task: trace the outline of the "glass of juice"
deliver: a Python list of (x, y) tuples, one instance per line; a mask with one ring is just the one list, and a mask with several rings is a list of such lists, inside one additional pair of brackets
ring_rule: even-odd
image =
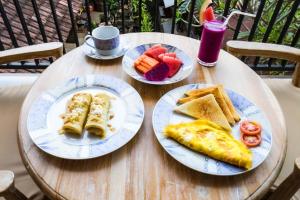
[(198, 62), (202, 65), (207, 67), (211, 67), (216, 65), (221, 47), (223, 42), (224, 34), (226, 30), (226, 26), (224, 22), (226, 18), (221, 16), (219, 16), (215, 19), (210, 21), (205, 21), (203, 27), (203, 28), (198, 56)]

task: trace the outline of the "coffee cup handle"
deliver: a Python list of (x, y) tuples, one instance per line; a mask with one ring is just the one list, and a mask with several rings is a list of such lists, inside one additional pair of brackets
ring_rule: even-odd
[(90, 35), (86, 35), (84, 38), (85, 43), (89, 46), (93, 48), (95, 48), (93, 45), (89, 44), (90, 43), (86, 41), (91, 38), (93, 37)]

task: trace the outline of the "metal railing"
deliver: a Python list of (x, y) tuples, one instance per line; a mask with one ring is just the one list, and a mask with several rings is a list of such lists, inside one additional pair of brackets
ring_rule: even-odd
[[(260, 62), (260, 58), (256, 57), (253, 63), (248, 64), (255, 70), (293, 71), (293, 66), (284, 61), (283, 60), (279, 66), (277, 61), (275, 65), (273, 59), (269, 59), (268, 63), (262, 64)], [(13, 30), (12, 25), (9, 20), (3, 2), (5, 0), (0, 0), (0, 13), (4, 26), (9, 36), (13, 47), (19, 47), (18, 41)], [(294, 17), (299, 8), (300, 0), (294, 0), (291, 9), (277, 40), (277, 44), (282, 44), (285, 36), (286, 35)], [(12, 0), (23, 31), (28, 45), (34, 44), (29, 31), (27, 24), (28, 23), (25, 18), (19, 0)], [(268, 42), (269, 37), (276, 21), (279, 12), (285, 0), (278, 0), (261, 42)], [(37, 2), (39, 0), (31, 0), (32, 7), (39, 29), (43, 42), (48, 42), (47, 37), (48, 32), (45, 29), (44, 24), (40, 15), (40, 11)], [(253, 41), (255, 35), (265, 7), (267, 0), (261, 0), (247, 40), (249, 41)], [(58, 40), (64, 42), (59, 21), (57, 15), (56, 6), (57, 0), (48, 0)], [(39, 60), (35, 60), (31, 65), (22, 61), (20, 64), (9, 64), (0, 66), (0, 68), (36, 69), (37, 68), (42, 69), (47, 67), (46, 63), (41, 64)], [(78, 48), (79, 45), (79, 41), (77, 33), (77, 27), (72, 6), (72, 0), (65, 0), (67, 5), (71, 24), (71, 29), (74, 36), (74, 42)], [(152, 19), (154, 23), (154, 32), (160, 31), (160, 24), (159, 7), (163, 2), (160, 0), (153, 0), (154, 8), (152, 14)], [(90, 33), (92, 30), (92, 25), (91, 14), (89, 8), (89, 0), (84, 0), (83, 6), (85, 7), (87, 18), (87, 28)], [(121, 15), (121, 28), (120, 26), (121, 33), (126, 33), (125, 25), (124, 0), (119, 0)], [(171, 33), (175, 33), (176, 21), (176, 13), (178, 9), (177, 4), (177, 0), (174, 0), (174, 5), (172, 9), (173, 15), (171, 21)], [(237, 40), (244, 20), (244, 16), (239, 16), (237, 22), (233, 36), (233, 40)], [(138, 26), (140, 32), (141, 30), (142, 22), (142, 6), (143, 2), (142, 0), (138, 0)], [(105, 25), (109, 23), (108, 8), (108, 4), (107, 0), (102, 0)], [(186, 36), (191, 37), (192, 28), (193, 12), (189, 12)], [(223, 13), (223, 16), (227, 16), (231, 9), (232, 0), (226, 0)], [(299, 26), (298, 29), (289, 45), (294, 47), (298, 43), (300, 32)], [(250, 1), (250, 0), (243, 0), (240, 9), (245, 12)], [(190, 10), (194, 11), (195, 5), (197, 0), (190, 0)], [(0, 49), (1, 51), (5, 49), (0, 36)], [(53, 62), (52, 58), (49, 58), (49, 63)], [(241, 60), (245, 60), (244, 56)], [(64, 47), (64, 54), (66, 51)]]

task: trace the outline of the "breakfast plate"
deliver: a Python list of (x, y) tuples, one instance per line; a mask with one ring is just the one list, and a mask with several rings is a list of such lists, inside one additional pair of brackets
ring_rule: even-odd
[[(133, 138), (138, 131), (143, 121), (144, 115), (144, 107), (142, 99), (136, 90), (124, 81), (110, 76), (100, 75), (88, 75), (80, 77), (76, 77), (67, 81), (62, 85), (48, 91), (43, 92), (32, 104), (29, 111), (27, 121), (27, 130), (33, 142), (43, 151), (54, 156), (67, 159), (88, 159), (98, 157), (113, 152), (124, 145)], [(108, 122), (110, 124), (105, 137), (101, 138), (89, 133), (85, 129), (81, 135), (61, 134), (61, 128), (63, 124), (62, 115), (65, 111), (69, 101), (73, 95), (80, 93), (87, 93), (92, 95), (100, 93), (105, 94), (111, 97), (111, 104), (110, 108), (113, 116)]]
[[(128, 50), (125, 54), (122, 61), (122, 65), (123, 69), (128, 75), (137, 80), (141, 82), (148, 83), (148, 84), (161, 85), (170, 84), (178, 82), (186, 78), (192, 73), (193, 67), (193, 63), (191, 59), (185, 52), (174, 46), (166, 44), (161, 44), (152, 43), (148, 44), (144, 44)], [(177, 58), (182, 62), (182, 64), (180, 68), (175, 75), (172, 76), (159, 81), (151, 81), (146, 79), (145, 76), (137, 71), (134, 66), (135, 61), (149, 49), (154, 47), (156, 45), (160, 45), (168, 51), (166, 52), (171, 52), (176, 54)]]
[(128, 40), (120, 39), (120, 43), (118, 51), (115, 54), (106, 56), (107, 55), (102, 55), (97, 52), (94, 47), (93, 39), (92, 38), (88, 38), (83, 45), (83, 51), (85, 55), (91, 58), (99, 60), (110, 60), (118, 58), (124, 55), (127, 50), (128, 50), (129, 46), (129, 45), (127, 41)]
[(225, 90), (231, 101), (236, 111), (240, 117), (240, 121), (233, 126), (231, 134), (235, 140), (241, 140), (240, 125), (242, 121), (250, 120), (252, 121), (259, 122), (262, 128), (261, 131), (261, 142), (258, 146), (250, 148), (249, 149), (252, 156), (252, 164), (251, 168), (247, 169), (223, 162), (192, 150), (170, 138), (165, 136), (164, 129), (168, 124), (181, 124), (192, 121), (194, 119), (173, 111), (177, 104), (178, 99), (182, 98), (187, 91), (204, 88), (211, 86), (207, 84), (191, 84), (176, 88), (163, 95), (156, 105), (153, 111), (152, 121), (154, 132), (159, 142), (167, 153), (182, 164), (197, 171), (208, 174), (222, 176), (230, 176), (244, 173), (254, 169), (260, 165), (267, 157), (271, 149), (272, 143), (272, 135), (270, 123), (261, 110), (253, 103), (241, 95), (229, 89), (225, 89)]

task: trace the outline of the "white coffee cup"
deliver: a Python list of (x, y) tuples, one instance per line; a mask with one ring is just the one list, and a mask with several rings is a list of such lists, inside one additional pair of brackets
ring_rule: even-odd
[[(88, 35), (84, 37), (85, 41), (88, 45), (96, 50), (98, 54), (107, 56), (116, 54), (118, 52), (120, 44), (120, 40), (119, 38), (120, 32), (118, 28), (111, 26), (103, 26), (95, 28), (92, 32), (92, 35)], [(94, 44), (89, 43), (88, 38), (92, 38)]]

